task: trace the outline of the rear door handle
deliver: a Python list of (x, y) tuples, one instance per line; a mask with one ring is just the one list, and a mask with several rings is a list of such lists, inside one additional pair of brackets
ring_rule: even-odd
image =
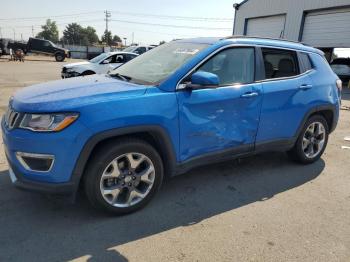
[(259, 95), (259, 93), (255, 92), (248, 92), (250, 93), (246, 93), (240, 96), (243, 98), (249, 98), (254, 97)]
[(312, 85), (310, 84), (304, 84), (300, 86), (299, 89), (305, 90), (313, 88), (312, 87)]

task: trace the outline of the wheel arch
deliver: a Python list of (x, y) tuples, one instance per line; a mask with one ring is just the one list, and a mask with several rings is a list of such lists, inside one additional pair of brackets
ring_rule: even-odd
[(80, 74), (81, 76), (88, 75), (96, 74), (96, 72), (90, 69), (83, 69), (81, 74), (80, 72)]
[(132, 137), (144, 140), (152, 145), (157, 150), (161, 157), (164, 165), (165, 177), (169, 177), (173, 175), (175, 171), (176, 161), (176, 154), (171, 140), (167, 132), (161, 126), (132, 126), (134, 127), (119, 128), (101, 132), (91, 137), (84, 146), (79, 156), (72, 174), (72, 178), (71, 181), (76, 185), (77, 189), (83, 176), (87, 164), (89, 160), (98, 149), (99, 148), (104, 146), (104, 144), (109, 143), (118, 139), (122, 139), (124, 137)]
[(60, 54), (64, 56), (65, 56), (65, 53), (61, 51), (58, 51), (54, 52), (54, 54), (55, 58), (56, 56), (56, 55)]
[(307, 120), (311, 117), (315, 115), (319, 115), (323, 116), (326, 120), (328, 125), (329, 131), (330, 134), (335, 129), (337, 124), (336, 113), (336, 106), (331, 104), (330, 104), (328, 105), (323, 105), (315, 107), (309, 110), (305, 115), (297, 130), (295, 137), (297, 139)]

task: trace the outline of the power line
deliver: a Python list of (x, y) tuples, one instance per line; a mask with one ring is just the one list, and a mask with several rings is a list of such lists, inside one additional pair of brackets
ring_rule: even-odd
[(150, 14), (140, 13), (132, 13), (128, 12), (112, 11), (113, 13), (130, 16), (135, 16), (139, 17), (141, 16), (146, 17), (150, 17), (164, 19), (183, 20), (201, 21), (220, 22), (232, 22), (233, 18), (229, 18), (209, 17), (203, 17), (185, 16), (181, 16), (161, 15)]
[[(223, 22), (231, 22), (233, 18), (211, 17), (206, 17), (184, 16), (161, 15), (142, 13), (125, 12), (117, 11), (111, 11), (114, 13), (124, 15), (142, 17), (150, 17), (163, 19), (184, 20), (200, 21)], [(24, 20), (35, 20), (39, 19), (58, 18), (68, 18), (83, 15), (99, 14), (103, 11), (93, 11), (89, 12), (84, 12), (68, 14), (56, 15), (43, 16), (29, 17), (24, 17), (4, 18), (0, 18), (0, 21)], [(110, 11), (104, 11), (105, 14), (108, 13), (108, 14), (110, 18), (111, 13)]]
[[(108, 25), (107, 23), (111, 21), (114, 22), (126, 23), (133, 24), (144, 25), (155, 26), (164, 27), (177, 28), (194, 29), (215, 30), (230, 30), (233, 28), (223, 27), (216, 27), (196, 26), (179, 25), (171, 24), (165, 24), (155, 23), (143, 22), (127, 20), (115, 19), (109, 19), (108, 17), (108, 21), (106, 24), (106, 29), (108, 29)], [(67, 25), (73, 23), (78, 23), (97, 22), (101, 22), (101, 20), (99, 19), (91, 19), (89, 20), (85, 20), (68, 22), (64, 23), (57, 23), (57, 25)], [(15, 26), (16, 29), (17, 28), (35, 28), (43, 26), (38, 24), (36, 25), (31, 25)], [(10, 28), (8, 29), (14, 28), (14, 26), (9, 26), (7, 27), (1, 27), (4, 28)]]
[(0, 21), (4, 21), (19, 20), (30, 20), (43, 19), (52, 18), (69, 17), (74, 17), (79, 15), (94, 14), (101, 13), (101, 11), (95, 11), (91, 12), (84, 12), (71, 14), (59, 15), (51, 15), (45, 16), (29, 17), (25, 17), (7, 18), (0, 18)]
[(134, 24), (147, 25), (165, 27), (179, 28), (196, 29), (215, 30), (232, 30), (232, 28), (214, 27), (210, 27), (192, 26), (179, 25), (169, 24), (164, 24), (140, 22), (127, 20), (111, 19), (111, 21), (116, 22), (127, 23)]
[[(86, 20), (76, 21), (61, 23), (56, 23), (56, 25), (67, 25), (73, 23), (80, 23), (97, 22), (103, 22), (99, 19), (89, 19), (91, 20)], [(15, 28), (37, 28), (42, 27), (43, 24), (38, 24), (34, 25), (30, 25), (14, 26), (9, 26), (3, 27), (1, 28), (6, 28), (10, 29)]]

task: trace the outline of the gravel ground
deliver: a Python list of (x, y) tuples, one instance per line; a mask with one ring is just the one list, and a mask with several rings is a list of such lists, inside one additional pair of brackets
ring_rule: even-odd
[[(17, 190), (11, 184), (8, 174), (8, 169), (1, 144), (0, 152), (0, 261), (143, 261), (345, 261), (350, 261), (350, 150), (341, 149), (342, 145), (350, 146), (350, 142), (343, 141), (345, 136), (350, 136), (350, 110), (342, 110), (338, 127), (330, 137), (328, 146), (323, 158), (310, 166), (301, 166), (289, 161), (285, 154), (271, 153), (244, 159), (239, 162), (235, 161), (199, 168), (167, 182), (154, 200), (144, 209), (131, 215), (120, 217), (107, 216), (92, 210), (82, 195), (76, 204), (71, 204), (63, 199), (48, 197)], [(60, 67), (65, 63), (56, 63), (51, 58), (40, 61), (8, 62), (4, 59), (0, 59), (0, 115), (4, 112), (9, 96), (17, 90), (31, 84), (60, 78)], [(350, 107), (350, 91), (345, 89), (343, 105)]]

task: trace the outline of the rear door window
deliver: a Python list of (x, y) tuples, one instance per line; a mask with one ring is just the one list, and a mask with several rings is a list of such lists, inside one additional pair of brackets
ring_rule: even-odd
[(264, 61), (265, 71), (265, 79), (270, 79), (288, 77), (295, 76), (299, 74), (299, 68), (298, 64), (297, 55), (295, 51), (280, 49), (266, 48), (262, 48), (262, 52)]

